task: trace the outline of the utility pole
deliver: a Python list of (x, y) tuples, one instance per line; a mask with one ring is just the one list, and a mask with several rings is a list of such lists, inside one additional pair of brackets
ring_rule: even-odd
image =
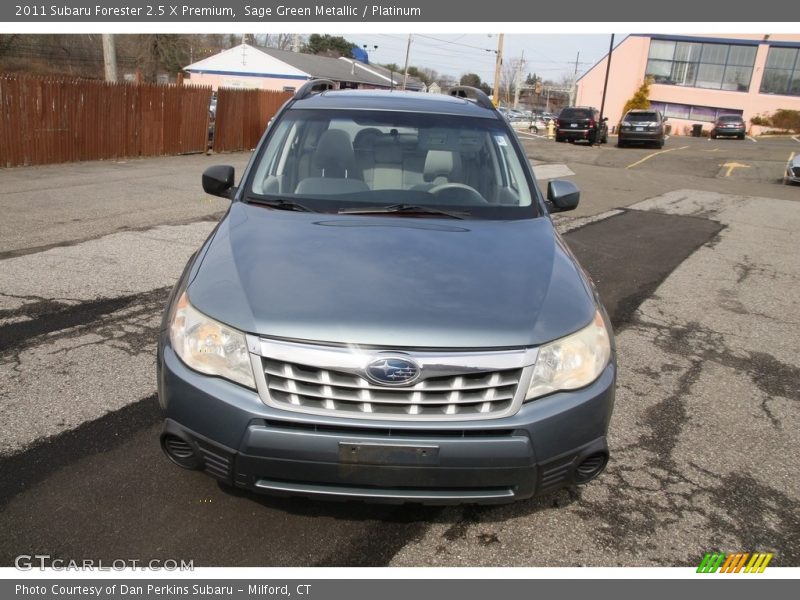
[(524, 64), (524, 49), (523, 49), (521, 57), (517, 67), (514, 98), (514, 109), (518, 109), (519, 107), (520, 90), (521, 84), (521, 77), (522, 71)]
[(409, 34), (408, 37), (405, 59), (404, 73), (402, 86), (402, 90), (406, 90), (407, 81), (408, 75), (409, 59), (411, 42), (412, 38), (411, 34)]
[(612, 56), (614, 45), (614, 35), (612, 32), (610, 41), (606, 71), (602, 97), (600, 111), (600, 115), (601, 123), (604, 116), (604, 110), (607, 90), (610, 71), (611, 66)]
[(102, 34), (103, 55), (104, 57), (105, 77), (106, 81), (113, 82), (118, 81), (116, 54), (115, 50), (114, 34)]
[(494, 82), (493, 91), (493, 99), (495, 106), (499, 105), (500, 82), (501, 76), (501, 71), (503, 59), (502, 56), (503, 50), (504, 34), (500, 33), (498, 36), (498, 45), (496, 53), (496, 61)]
[(580, 51), (578, 51), (576, 59), (572, 83), (572, 87), (570, 97), (570, 103), (573, 107), (576, 103), (577, 93), (577, 76), (579, 65)]
[(293, 34), (292, 36), (292, 40), (291, 51), (295, 53), (301, 52), (300, 51), (300, 46), (301, 44), (300, 39), (300, 35), (298, 34)]

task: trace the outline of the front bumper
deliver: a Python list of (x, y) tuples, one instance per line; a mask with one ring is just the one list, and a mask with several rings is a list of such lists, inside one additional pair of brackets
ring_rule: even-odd
[(433, 504), (509, 502), (588, 480), (603, 469), (608, 454), (606, 433), (614, 402), (615, 368), (612, 362), (593, 384), (575, 392), (555, 394), (526, 404), (513, 416), (488, 420), (430, 422), (367, 420), (295, 413), (266, 406), (257, 393), (218, 378), (205, 376), (188, 369), (166, 344), (159, 363), (159, 399), (166, 416), (162, 444), (178, 441), (191, 450), (192, 458), (178, 465), (199, 469), (228, 484), (258, 492), (332, 498), (357, 498), (385, 502), (420, 502)]

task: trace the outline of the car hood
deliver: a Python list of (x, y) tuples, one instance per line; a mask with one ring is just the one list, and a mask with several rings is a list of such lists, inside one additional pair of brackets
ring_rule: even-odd
[(279, 211), (236, 202), (218, 227), (188, 288), (189, 301), (201, 312), (241, 330), (264, 336), (335, 343), (414, 348), (465, 348), (536, 346), (580, 329), (593, 318), (596, 303), (585, 279), (547, 217), (514, 221), (490, 221), (382, 216), (335, 215)]

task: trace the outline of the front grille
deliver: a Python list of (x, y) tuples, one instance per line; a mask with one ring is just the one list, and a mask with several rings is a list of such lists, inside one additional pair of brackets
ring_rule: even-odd
[(273, 403), (282, 408), (334, 415), (356, 415), (360, 417), (389, 418), (405, 417), (486, 418), (505, 413), (511, 409), (523, 369), (514, 369), (443, 376), (427, 378), (409, 387), (387, 387), (376, 385), (353, 373), (319, 368), (263, 357), (263, 365), (269, 396)]

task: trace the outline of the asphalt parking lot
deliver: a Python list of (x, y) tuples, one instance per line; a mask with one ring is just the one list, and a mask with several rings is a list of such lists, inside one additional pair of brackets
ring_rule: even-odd
[(18, 554), (47, 554), (64, 559), (181, 558), (212, 566), (663, 566), (696, 564), (707, 550), (774, 552), (773, 566), (800, 566), (800, 486), (795, 459), (800, 441), (800, 364), (800, 300), (800, 186), (783, 185), (784, 165), (800, 143), (789, 137), (749, 141), (670, 138), (663, 151), (641, 148), (561, 144), (522, 134), (539, 180), (562, 177), (575, 180), (584, 192), (579, 210), (555, 219), (565, 239), (597, 284), (615, 325), (620, 367), (616, 408), (610, 430), (611, 461), (605, 474), (587, 486), (501, 507), (387, 506), (272, 498), (225, 490), (202, 474), (176, 469), (159, 449), (160, 418), (155, 395), (155, 338), (165, 297), (186, 262), (225, 209), (225, 203), (200, 192), (200, 174), (207, 165), (226, 162), (242, 168), (247, 155), (197, 156), (0, 170), (4, 220), (0, 221), (0, 526), (0, 565), (11, 565)]

